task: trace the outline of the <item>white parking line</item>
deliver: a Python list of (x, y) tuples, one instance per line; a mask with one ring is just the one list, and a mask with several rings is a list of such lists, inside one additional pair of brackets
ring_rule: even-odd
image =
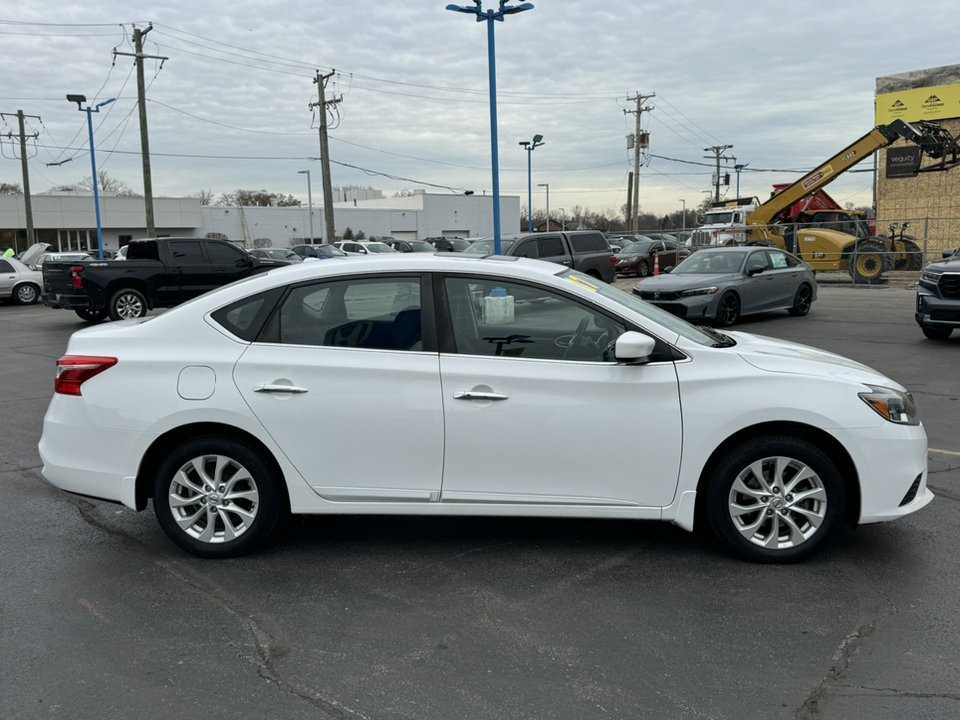
[(960, 456), (960, 452), (944, 450), (940, 450), (931, 448), (928, 448), (928, 451), (934, 453), (952, 455), (956, 456)]

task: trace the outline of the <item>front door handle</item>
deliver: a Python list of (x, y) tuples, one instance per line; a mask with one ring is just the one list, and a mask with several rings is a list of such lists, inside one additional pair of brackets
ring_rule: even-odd
[(259, 385), (254, 385), (254, 392), (281, 393), (299, 394), (308, 392), (307, 388), (289, 385), (271, 384), (263, 384)]
[(507, 395), (495, 393), (468, 391), (455, 391), (453, 395), (454, 399), (473, 400), (504, 400), (509, 399)]

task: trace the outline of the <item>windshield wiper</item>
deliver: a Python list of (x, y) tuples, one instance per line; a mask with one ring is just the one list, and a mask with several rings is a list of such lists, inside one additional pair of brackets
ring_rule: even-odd
[(736, 341), (731, 337), (708, 326), (704, 325), (698, 328), (717, 340), (712, 347), (717, 347), (719, 348), (736, 346)]

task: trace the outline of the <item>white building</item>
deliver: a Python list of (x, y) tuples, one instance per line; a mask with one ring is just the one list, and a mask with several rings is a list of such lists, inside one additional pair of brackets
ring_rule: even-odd
[[(399, 239), (490, 236), (494, 235), (492, 197), (426, 193), (418, 190), (414, 195), (392, 198), (357, 199), (334, 204), (336, 236), (341, 237), (348, 228), (355, 234), (362, 231), (366, 237), (389, 236)], [(154, 198), (157, 235), (201, 237), (214, 232), (251, 248), (256, 245), (288, 247), (310, 241), (310, 215), (307, 207), (269, 207), (201, 206), (196, 198)], [(32, 201), (36, 239), (62, 249), (97, 250), (96, 218), (92, 195), (82, 196), (70, 195), (34, 195)], [(100, 196), (104, 249), (116, 250), (131, 239), (145, 236), (145, 213), (142, 197)], [(0, 252), (10, 246), (19, 251), (26, 248), (26, 216), (23, 195), (0, 195)], [(520, 204), (518, 196), (501, 196), (501, 233), (506, 234), (520, 233)], [(313, 206), (313, 238), (319, 243), (323, 237), (325, 225), (323, 207)]]

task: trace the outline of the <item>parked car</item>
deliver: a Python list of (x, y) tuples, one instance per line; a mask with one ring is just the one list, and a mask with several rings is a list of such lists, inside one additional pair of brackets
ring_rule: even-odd
[(471, 241), (467, 239), (457, 238), (452, 238), (436, 237), (434, 238), (426, 238), (426, 242), (430, 243), (438, 252), (463, 252), (471, 246)]
[[(614, 255), (602, 233), (595, 231), (571, 231), (563, 232), (538, 233), (527, 235), (501, 237), (501, 254), (505, 255), (540, 259), (564, 265), (580, 271), (609, 283), (615, 280)], [(489, 255), (494, 253), (495, 239), (488, 239), (475, 242), (465, 252), (466, 254)]]
[(960, 247), (942, 252), (942, 261), (929, 264), (923, 271), (917, 286), (917, 294), (915, 319), (924, 335), (929, 339), (944, 340), (949, 338), (955, 328), (960, 327)]
[[(151, 499), (160, 527), (183, 550), (205, 557), (230, 557), (259, 546), (286, 513), (538, 516), (668, 520), (690, 531), (704, 518), (732, 551), (759, 562), (797, 562), (821, 548), (841, 523), (863, 524), (893, 520), (921, 509), (934, 498), (927, 484), (927, 442), (911, 396), (900, 384), (858, 363), (816, 349), (742, 333), (699, 328), (582, 273), (537, 261), (414, 253), (362, 262), (304, 263), (223, 287), (144, 322), (90, 328), (72, 335), (58, 368), (39, 446), (44, 478), (63, 490), (144, 510)], [(356, 451), (356, 428), (373, 426), (389, 417), (390, 431), (378, 434), (376, 452)], [(609, 450), (609, 439), (631, 426), (629, 457)]]
[(346, 255), (361, 256), (366, 256), (378, 254), (391, 254), (396, 252), (393, 248), (384, 243), (375, 241), (367, 241), (363, 242), (357, 241), (344, 241), (333, 244)]
[(70, 262), (48, 261), (43, 265), (43, 302), (50, 307), (74, 310), (80, 318), (90, 322), (99, 322), (109, 317), (114, 320), (139, 318), (155, 307), (171, 307), (220, 286), (270, 269), (282, 267), (283, 263), (272, 260), (256, 258), (230, 242), (210, 239), (165, 237), (132, 241), (128, 246), (127, 258), (123, 263)]
[(13, 257), (0, 258), (0, 299), (9, 300), (16, 304), (25, 305), (36, 303), (40, 298), (40, 293), (42, 286), (42, 275), (39, 271), (32, 269)]
[(632, 275), (643, 277), (652, 274), (658, 265), (660, 272), (665, 272), (677, 265), (680, 261), (690, 254), (689, 250), (679, 247), (676, 241), (647, 238), (643, 238), (627, 244), (616, 255), (616, 275)]
[(405, 253), (414, 252), (436, 252), (436, 248), (428, 242), (424, 240), (403, 240), (391, 239), (384, 241), (384, 244), (392, 248), (396, 251)]
[(328, 259), (334, 257), (344, 257), (347, 255), (338, 248), (331, 244), (323, 243), (325, 244), (312, 244), (295, 246), (291, 249), (300, 256), (305, 258)]
[(742, 315), (785, 309), (795, 316), (807, 315), (817, 295), (817, 283), (812, 268), (792, 254), (777, 249), (746, 246), (700, 249), (678, 264), (669, 274), (643, 279), (635, 286), (633, 293), (646, 301), (683, 318), (711, 320), (718, 327), (732, 326)]
[(293, 264), (303, 262), (303, 257), (292, 250), (288, 248), (282, 248), (272, 247), (270, 248), (256, 248), (250, 251), (251, 255), (256, 258), (272, 260), (285, 264)]

